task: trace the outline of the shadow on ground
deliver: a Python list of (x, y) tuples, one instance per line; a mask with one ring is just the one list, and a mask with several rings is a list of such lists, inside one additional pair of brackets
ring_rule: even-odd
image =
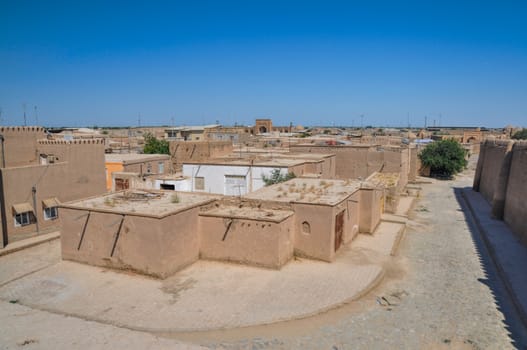
[[(489, 288), (493, 296), (498, 309), (503, 314), (505, 327), (509, 333), (511, 340), (511, 345), (518, 349), (527, 349), (527, 330), (522, 322), (507, 290), (497, 270), (497, 268), (486, 246), (482, 236), (482, 232), (478, 228), (462, 193), (465, 190), (472, 190), (468, 187), (458, 187), (453, 189), (457, 200), (464, 214), (475, 247), (478, 253), (479, 259), (486, 276), (486, 279), (479, 278), (478, 280)], [(518, 268), (525, 268), (518, 265)], [(479, 301), (474, 300), (475, 304)]]

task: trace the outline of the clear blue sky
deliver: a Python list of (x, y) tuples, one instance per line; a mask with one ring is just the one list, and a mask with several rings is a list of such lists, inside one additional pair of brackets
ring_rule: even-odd
[(251, 124), (258, 117), (272, 117), (275, 124), (327, 125), (360, 125), (361, 114), (365, 125), (423, 125), (425, 116), (443, 125), (477, 125), (500, 127), (510, 124), (527, 126), (527, 1), (511, 1), (340, 1), (168, 1), (164, 2), (48, 1), (0, 0), (0, 104), (3, 125), (23, 124), (23, 102), (26, 106), (28, 124), (35, 124), (35, 105), (40, 125), (137, 125), (139, 113), (143, 125), (181, 124), (221, 123), (227, 125), (237, 123)]

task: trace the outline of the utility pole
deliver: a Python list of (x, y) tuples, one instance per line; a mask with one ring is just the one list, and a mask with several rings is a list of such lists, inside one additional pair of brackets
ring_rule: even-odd
[(24, 122), (24, 126), (27, 126), (26, 111), (26, 103), (21, 104), (23, 105), (23, 114)]
[(38, 120), (37, 106), (35, 104), (34, 108), (35, 116), (35, 126), (38, 126), (39, 125)]

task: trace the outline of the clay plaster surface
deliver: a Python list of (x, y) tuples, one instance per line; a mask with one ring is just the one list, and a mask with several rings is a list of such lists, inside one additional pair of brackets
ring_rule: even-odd
[(107, 211), (122, 212), (132, 214), (143, 214), (157, 216), (161, 216), (187, 208), (206, 203), (217, 197), (209, 195), (184, 192), (176, 192), (172, 191), (166, 192), (158, 191), (154, 192), (140, 191), (132, 191), (120, 192), (73, 202), (67, 203), (66, 206), (71, 207), (77, 207), (85, 209), (101, 209)]
[(356, 191), (360, 188), (360, 182), (356, 181), (334, 180), (323, 180), (299, 178), (295, 178), (286, 182), (267, 187), (255, 192), (246, 195), (247, 198), (278, 201), (289, 202), (315, 203), (320, 204), (334, 205), (340, 202)]

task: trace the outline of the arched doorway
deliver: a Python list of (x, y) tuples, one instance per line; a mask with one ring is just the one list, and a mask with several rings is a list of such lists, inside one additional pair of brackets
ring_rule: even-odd
[(260, 134), (267, 133), (267, 128), (264, 126), (260, 126), (259, 131)]

